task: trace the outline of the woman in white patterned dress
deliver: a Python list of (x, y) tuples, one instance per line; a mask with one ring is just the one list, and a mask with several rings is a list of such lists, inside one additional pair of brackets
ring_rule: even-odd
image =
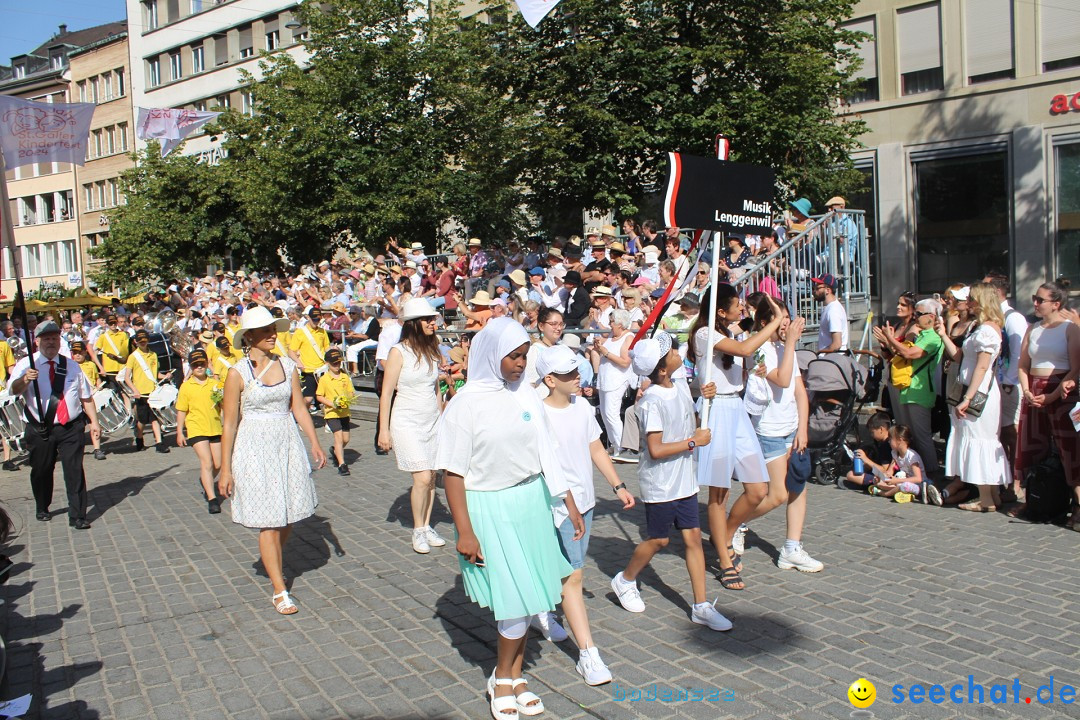
[(435, 331), (437, 313), (424, 298), (414, 298), (403, 305), (400, 318), (402, 326), (400, 343), (392, 348), (384, 364), (383, 392), (380, 397), (379, 447), (384, 450), (394, 449), (399, 469), (412, 474), (413, 484), (410, 496), (413, 521), (412, 547), (418, 553), (429, 553), (432, 546), (439, 547), (447, 544), (430, 525), (435, 489), (436, 426), (442, 410), (442, 401), (437, 391), (442, 360)]
[(259, 546), (262, 563), (272, 583), (274, 608), (281, 614), (293, 614), (298, 610), (287, 591), (282, 568), (282, 549), (289, 536), (292, 524), (312, 515), (317, 504), (315, 488), (298, 425), (307, 437), (316, 469), (324, 467), (326, 459), (319, 445), (301, 388), (296, 365), (291, 359), (273, 355), (278, 331), (288, 331), (288, 319), (275, 319), (265, 308), (257, 307), (244, 312), (241, 328), (232, 339), (236, 348), (246, 347), (247, 357), (229, 370), (224, 387), (223, 413), (222, 464), (219, 484), (222, 496), (232, 496), (233, 522), (260, 530)]

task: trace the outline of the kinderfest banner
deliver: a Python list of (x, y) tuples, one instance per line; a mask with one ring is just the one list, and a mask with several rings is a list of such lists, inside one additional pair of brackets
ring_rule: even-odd
[(664, 218), (668, 226), (744, 234), (759, 235), (770, 231), (772, 226), (771, 202), (774, 196), (775, 174), (770, 168), (678, 153), (669, 153), (669, 170), (664, 208)]
[(45, 103), (25, 100), (9, 96), (0, 96), (0, 142), (6, 167), (10, 169), (35, 163), (60, 162), (84, 165), (87, 153), (87, 140), (95, 107), (94, 103)]

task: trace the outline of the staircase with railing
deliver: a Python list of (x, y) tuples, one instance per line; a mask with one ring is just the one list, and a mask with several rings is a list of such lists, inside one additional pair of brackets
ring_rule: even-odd
[(864, 210), (840, 210), (811, 218), (804, 229), (787, 239), (779, 248), (746, 268), (733, 284), (745, 294), (756, 291), (778, 293), (795, 314), (805, 318), (807, 335), (818, 332), (821, 305), (813, 296), (813, 278), (831, 274), (838, 280), (837, 297), (844, 305), (851, 327), (852, 343), (857, 338), (871, 305), (868, 242)]

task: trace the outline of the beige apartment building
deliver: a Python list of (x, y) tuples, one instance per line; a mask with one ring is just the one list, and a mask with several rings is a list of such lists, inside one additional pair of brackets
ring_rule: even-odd
[[(79, 181), (76, 176), (76, 167), (67, 163), (36, 163), (7, 171), (6, 177), (24, 290), (28, 292), (35, 291), (45, 285), (60, 285), (66, 288), (82, 286), (86, 280), (82, 246), (81, 216), (78, 204)], [(117, 22), (82, 30), (69, 32), (66, 25), (60, 25), (58, 33), (30, 53), (12, 58), (10, 67), (0, 74), (0, 93), (40, 102), (55, 103), (71, 102), (79, 99), (72, 96), (70, 56), (77, 51), (125, 32), (125, 22)], [(4, 252), (0, 292), (9, 297), (14, 297), (15, 288), (12, 258)]]
[(102, 261), (92, 259), (91, 251), (108, 237), (111, 210), (124, 202), (119, 185), (121, 173), (134, 165), (130, 155), (134, 141), (134, 121), (130, 87), (128, 35), (126, 31), (89, 44), (69, 54), (70, 66), (70, 86), (73, 101), (98, 103), (92, 120), (86, 164), (76, 168), (76, 202), (79, 211), (80, 253), (84, 279), (92, 273), (94, 265)]
[(1017, 309), (1031, 313), (1029, 298), (1039, 283), (1062, 275), (1072, 278), (1074, 290), (1080, 289), (1080, 0), (860, 0), (848, 26), (870, 35), (860, 47), (862, 90), (843, 111), (866, 121), (871, 131), (861, 139), (866, 147), (852, 156), (867, 178), (865, 192), (849, 199), (849, 207), (867, 209), (874, 258), (872, 268), (883, 307), (890, 310), (898, 294), (909, 289), (924, 295), (942, 290), (950, 283), (976, 281), (990, 268), (1001, 268), (1013, 275)]

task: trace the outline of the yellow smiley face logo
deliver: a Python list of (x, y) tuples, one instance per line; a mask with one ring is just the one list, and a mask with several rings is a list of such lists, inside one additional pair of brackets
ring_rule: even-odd
[(870, 707), (876, 701), (876, 689), (874, 685), (863, 677), (851, 684), (848, 690), (848, 696), (849, 700), (853, 706), (860, 709), (864, 709)]

